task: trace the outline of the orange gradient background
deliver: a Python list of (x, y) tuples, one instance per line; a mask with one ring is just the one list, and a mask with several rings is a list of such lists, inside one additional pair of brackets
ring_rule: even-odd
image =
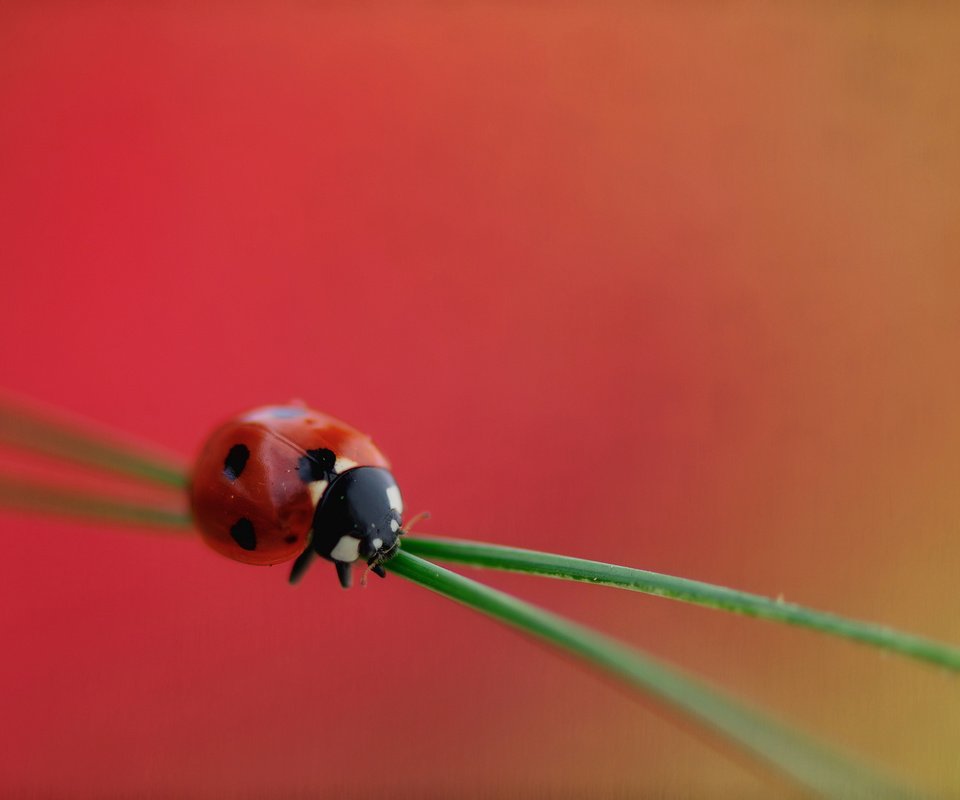
[[(6, 3), (0, 11), (0, 384), (192, 456), (212, 426), (245, 407), (300, 398), (371, 433), (392, 460), (409, 509), (434, 512), (424, 531), (546, 549), (714, 581), (960, 642), (960, 226), (959, 12), (951, 6), (706, 4), (424, 5)], [(344, 593), (324, 564), (291, 590), (284, 568), (250, 568), (219, 557), (194, 538), (1, 513), (0, 794), (9, 797), (426, 797), (769, 795), (761, 776), (578, 665), (395, 577)], [(485, 573), (483, 579), (609, 632), (892, 770), (928, 792), (960, 793), (960, 689), (955, 676), (813, 634), (627, 593)]]

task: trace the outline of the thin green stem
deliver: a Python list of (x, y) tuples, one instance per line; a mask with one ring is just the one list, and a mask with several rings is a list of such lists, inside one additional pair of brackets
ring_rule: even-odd
[(15, 480), (0, 475), (0, 506), (53, 515), (82, 518), (122, 524), (146, 525), (170, 529), (187, 530), (192, 526), (191, 518), (185, 507), (145, 505), (92, 495), (88, 493), (54, 488), (26, 481)]
[(796, 625), (869, 645), (960, 672), (960, 649), (873, 623), (857, 621), (790, 603), (699, 581), (577, 558), (491, 544), (440, 538), (425, 538), (405, 536), (402, 543), (407, 552), (443, 561), (622, 588), (745, 615)]
[(655, 698), (666, 706), (681, 712), (724, 740), (737, 746), (809, 790), (828, 797), (900, 797), (908, 794), (904, 789), (876, 774), (869, 768), (733, 699), (722, 694), (704, 683), (660, 662), (645, 654), (561, 617), (421, 559), (401, 549), (386, 566), (392, 572), (565, 651)]
[(144, 481), (181, 489), (187, 484), (186, 469), (175, 458), (155, 451), (149, 447), (124, 441), (117, 435), (88, 423), (15, 405), (5, 398), (0, 398), (0, 442), (24, 449), (129, 476)]

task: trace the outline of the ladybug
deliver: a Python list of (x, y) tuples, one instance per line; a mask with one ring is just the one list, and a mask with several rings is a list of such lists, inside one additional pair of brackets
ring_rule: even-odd
[(205, 542), (220, 554), (248, 564), (271, 565), (295, 559), (289, 581), (298, 581), (317, 554), (334, 563), (342, 587), (350, 588), (353, 563), (362, 558), (379, 577), (386, 577), (382, 565), (399, 546), (403, 507), (400, 491), (389, 469), (389, 463), (370, 438), (343, 422), (299, 404), (260, 407), (231, 419), (210, 436), (197, 459), (190, 486), (192, 516)]

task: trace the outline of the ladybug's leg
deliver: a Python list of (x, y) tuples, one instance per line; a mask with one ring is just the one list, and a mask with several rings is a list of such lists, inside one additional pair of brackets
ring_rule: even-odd
[(352, 563), (334, 561), (334, 562), (341, 585), (345, 589), (349, 589), (352, 583)]
[(372, 572), (382, 578), (386, 578), (386, 572), (381, 564), (377, 563), (371, 565), (370, 568)]
[(302, 577), (317, 555), (315, 550), (309, 545), (305, 551), (298, 556), (293, 565), (289, 578), (290, 584), (296, 584)]

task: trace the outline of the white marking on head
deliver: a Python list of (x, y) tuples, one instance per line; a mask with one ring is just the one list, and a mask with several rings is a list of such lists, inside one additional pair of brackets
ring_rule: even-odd
[(383, 544), (382, 539), (378, 538), (374, 538), (371, 543), (375, 550), (380, 550)]
[(399, 489), (395, 484), (386, 488), (386, 493), (391, 509), (396, 511), (402, 514), (403, 510), (403, 504)]
[(357, 462), (344, 457), (340, 457), (336, 459), (334, 467), (335, 472), (339, 474), (358, 466)]
[(390, 524), (392, 532), (396, 532), (399, 530), (400, 526), (396, 519), (392, 519)]
[(360, 540), (348, 535), (343, 535), (331, 552), (331, 558), (337, 561), (348, 563), (356, 561), (359, 556), (359, 550)]
[(328, 485), (328, 481), (324, 480), (309, 482), (308, 487), (314, 507), (318, 505)]

